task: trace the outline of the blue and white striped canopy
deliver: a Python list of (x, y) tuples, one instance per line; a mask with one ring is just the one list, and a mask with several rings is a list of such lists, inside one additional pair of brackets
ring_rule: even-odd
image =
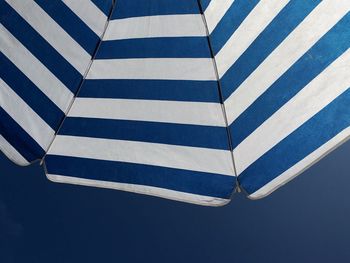
[(350, 137), (350, 0), (175, 0), (0, 0), (0, 150), (18, 165), (26, 165), (38, 160), (43, 162), (47, 176), (51, 181), (124, 190), (204, 205), (218, 206), (228, 203), (234, 190), (241, 189), (253, 200), (267, 195), (299, 174)]

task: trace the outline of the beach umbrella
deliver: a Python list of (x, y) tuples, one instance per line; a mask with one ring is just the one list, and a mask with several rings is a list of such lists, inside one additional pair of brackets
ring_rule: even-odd
[(0, 105), (0, 150), (18, 165), (26, 165), (40, 160), (49, 179), (58, 182), (124, 190), (204, 205), (218, 206), (228, 203), (233, 192), (242, 191), (251, 199), (264, 197), (296, 176), (349, 138), (350, 132), (350, 0), (201, 0), (62, 0), (0, 0)]

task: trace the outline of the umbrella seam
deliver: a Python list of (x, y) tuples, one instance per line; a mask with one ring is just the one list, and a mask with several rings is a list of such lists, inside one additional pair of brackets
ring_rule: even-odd
[[(78, 88), (65, 113), (57, 129), (51, 142), (47, 148), (44, 155), (43, 156), (40, 160), (40, 165), (44, 164), (45, 158), (50, 149), (58, 134), (73, 105), (75, 101), (75, 100), (79, 94), (88, 74), (89, 73), (94, 60), (103, 40), (104, 36), (106, 32), (114, 10), (116, 5), (117, 0), (112, 0), (112, 5), (109, 13), (107, 17), (107, 20), (105, 24), (104, 29), (102, 33), (94, 51), (82, 79), (79, 84)], [(37, 161), (36, 159), (33, 163)]]
[(233, 167), (236, 179), (236, 184), (235, 188), (232, 193), (233, 194), (236, 192), (240, 192), (241, 188), (239, 184), (237, 171), (234, 157), (233, 152), (232, 136), (229, 129), (228, 121), (222, 93), (222, 89), (219, 75), (216, 61), (212, 47), (210, 37), (208, 26), (204, 13), (200, 0), (197, 0), (198, 5), (200, 13), (202, 17), (203, 22), (206, 32), (206, 36), (210, 52), (217, 81), (217, 85), (218, 89), (219, 97), (220, 102), (224, 118), (229, 148), (233, 165)]

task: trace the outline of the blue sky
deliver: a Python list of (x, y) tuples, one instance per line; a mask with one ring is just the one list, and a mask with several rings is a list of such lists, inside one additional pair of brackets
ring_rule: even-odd
[(236, 195), (229, 205), (218, 208), (203, 207), (118, 191), (52, 183), (45, 178), (42, 168), (37, 164), (27, 167), (15, 166), (0, 153), (0, 263), (15, 262), (37, 263), (46, 262), (129, 262), (267, 262), (350, 262), (350, 199), (349, 195), (350, 175), (349, 168), (350, 140), (303, 174), (265, 199), (254, 201), (249, 200), (242, 194)]

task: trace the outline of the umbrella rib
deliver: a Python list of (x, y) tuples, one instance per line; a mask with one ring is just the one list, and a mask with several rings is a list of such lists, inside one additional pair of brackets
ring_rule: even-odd
[(217, 65), (211, 43), (209, 30), (207, 21), (200, 0), (197, 0), (198, 5), (203, 22), (206, 32), (206, 36), (212, 60), (217, 81), (217, 84), (220, 102), (222, 109), (222, 110), (224, 117), (225, 125), (229, 147), (231, 153), (231, 157), (236, 178), (236, 188), (234, 192), (233, 193), (236, 191), (241, 192), (239, 184), (237, 171), (236, 167), (235, 160), (233, 153), (233, 148), (232, 137), (231, 133), (229, 129), (228, 120), (226, 110), (222, 93), (222, 88)]
[(76, 98), (79, 94), (86, 78), (91, 68), (93, 62), (100, 47), (109, 24), (111, 17), (116, 6), (116, 0), (112, 0), (112, 5), (105, 24), (104, 29), (100, 37), (100, 39), (96, 46), (89, 63), (83, 76), (79, 84), (79, 86), (64, 115), (55, 133), (54, 137), (51, 141), (51, 142), (47, 148), (44, 155), (41, 159), (40, 161), (40, 165), (44, 164), (45, 158), (46, 156), (49, 151), (59, 132), (72, 107), (74, 103)]

